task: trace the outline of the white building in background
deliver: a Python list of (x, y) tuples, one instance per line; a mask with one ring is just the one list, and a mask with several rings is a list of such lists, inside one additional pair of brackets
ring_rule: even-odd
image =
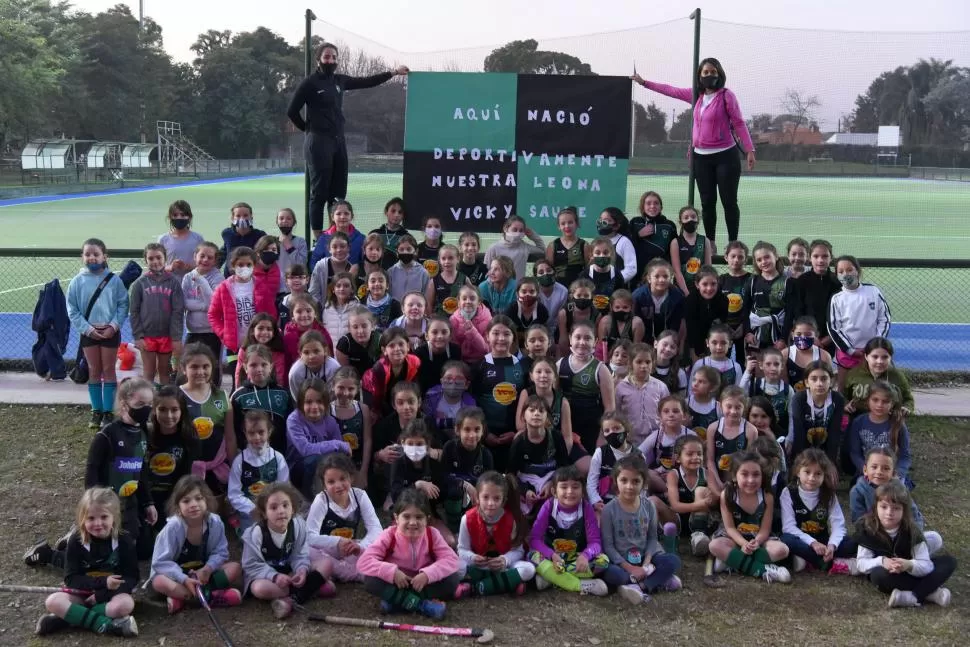
[(833, 133), (825, 142), (825, 144), (834, 145), (867, 146), (876, 146), (878, 143), (878, 133)]

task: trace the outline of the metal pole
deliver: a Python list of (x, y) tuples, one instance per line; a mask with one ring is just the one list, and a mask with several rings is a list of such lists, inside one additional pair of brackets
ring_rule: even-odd
[(633, 159), (635, 156), (636, 128), (636, 111), (635, 109), (636, 105), (635, 100), (631, 100), (631, 129), (630, 144), (629, 159)]
[[(699, 63), (700, 36), (701, 20), (701, 8), (696, 8), (689, 16), (694, 23), (693, 64), (691, 69), (692, 107), (696, 105), (698, 97), (698, 92), (696, 76)], [(693, 165), (691, 164), (689, 169), (688, 184), (688, 198), (687, 203), (692, 206), (694, 205), (694, 197), (695, 193)], [(693, 119), (691, 119), (691, 125), (689, 131), (688, 146), (691, 146), (692, 138)]]
[[(305, 13), (305, 76), (310, 76), (312, 69), (312, 22), (317, 18), (311, 9), (307, 9)], [(305, 164), (304, 172), (305, 180), (304, 184), (305, 230), (305, 238), (308, 242), (308, 252), (312, 251), (315, 242), (311, 237), (311, 228), (309, 208), (310, 198), (310, 182), (308, 165)], [(308, 108), (305, 108), (305, 113), (308, 117)]]
[(139, 32), (144, 31), (144, 0), (139, 0)]

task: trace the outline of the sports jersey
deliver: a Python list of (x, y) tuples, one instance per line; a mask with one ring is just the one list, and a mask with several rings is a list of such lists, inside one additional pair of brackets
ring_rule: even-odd
[(577, 239), (571, 247), (567, 248), (563, 245), (561, 238), (557, 237), (553, 242), (553, 265), (557, 282), (563, 285), (568, 289), (571, 284), (581, 276), (586, 265), (585, 251), (586, 241), (581, 238)]
[(609, 313), (609, 304), (611, 295), (618, 290), (626, 288), (626, 283), (620, 271), (614, 266), (609, 267), (607, 272), (599, 272), (591, 266), (588, 271), (588, 278), (594, 283), (593, 296), (593, 306), (600, 316)]
[(351, 457), (358, 471), (362, 465), (364, 434), (364, 422), (363, 413), (358, 401), (352, 399), (351, 404), (355, 412), (350, 418), (342, 419), (337, 417), (337, 403), (333, 402), (330, 406), (330, 414), (338, 424), (342, 440), (348, 444), (351, 450)]
[(681, 265), (680, 269), (689, 290), (694, 292), (696, 274), (704, 263), (706, 242), (706, 237), (701, 235), (695, 234), (696, 237), (693, 243), (689, 242), (682, 233), (677, 238)]
[(458, 271), (453, 282), (448, 283), (441, 273), (434, 274), (432, 279), (435, 295), (435, 314), (450, 316), (458, 310), (458, 294), (460, 290), (466, 283), (467, 279), (465, 275)]
[(755, 537), (760, 530), (766, 508), (765, 503), (764, 490), (759, 488), (757, 495), (758, 503), (754, 511), (749, 512), (743, 509), (740, 504), (740, 493), (736, 493), (731, 508), (732, 518), (736, 529), (743, 537), (749, 541)]
[[(786, 362), (786, 367), (788, 378), (788, 382), (796, 392), (804, 391), (806, 387), (804, 380), (805, 367), (799, 365), (796, 361), (798, 349), (793, 345), (788, 348), (788, 356)], [(813, 345), (811, 349), (812, 353), (810, 363), (815, 362), (820, 360), (820, 349)]]
[(722, 417), (718, 422), (715, 434), (715, 439), (714, 462), (718, 469), (722, 474), (726, 474), (730, 468), (730, 456), (735, 453), (742, 451), (747, 447), (746, 422), (742, 420), (738, 435), (736, 437), (729, 439), (724, 436), (723, 430), (725, 421)]
[(570, 354), (556, 362), (562, 394), (570, 401), (572, 429), (580, 436), (583, 446), (589, 454), (595, 451), (600, 429), (599, 424), (604, 411), (598, 373), (600, 361), (592, 357), (578, 370), (573, 369), (570, 360), (574, 355)]
[(728, 315), (725, 323), (732, 328), (736, 328), (747, 325), (747, 311), (749, 307), (749, 302), (750, 295), (746, 292), (751, 277), (751, 273), (745, 272), (739, 276), (735, 276), (726, 273), (718, 276), (718, 287), (728, 300)]
[(211, 388), (207, 400), (200, 402), (195, 400), (182, 389), (182, 396), (186, 404), (190, 420), (201, 443), (201, 460), (211, 462), (216, 456), (224, 441), (226, 415), (229, 410), (229, 402), (225, 392), (220, 389)]

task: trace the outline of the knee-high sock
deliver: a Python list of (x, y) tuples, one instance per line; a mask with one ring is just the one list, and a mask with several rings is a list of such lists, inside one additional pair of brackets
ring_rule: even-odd
[(764, 548), (758, 548), (755, 552), (750, 555), (745, 554), (740, 548), (734, 547), (727, 557), (726, 562), (728, 566), (744, 574), (756, 577), (760, 577), (764, 572), (766, 564), (771, 563), (770, 557)]
[(88, 385), (88, 394), (92, 410), (98, 412), (104, 411), (103, 392), (103, 388), (101, 383), (89, 382)]
[(92, 608), (88, 608), (79, 604), (71, 604), (64, 618), (65, 621), (72, 626), (87, 629), (94, 632), (101, 633), (105, 627), (111, 623), (111, 619), (103, 614), (103, 605), (97, 605), (101, 613)]
[(422, 599), (418, 594), (409, 589), (400, 589), (392, 584), (388, 584), (383, 590), (381, 596), (382, 599), (396, 606), (398, 606), (410, 611), (414, 611), (420, 606)]
[(116, 382), (104, 382), (102, 392), (102, 411), (111, 411), (114, 406), (117, 384)]
[(495, 571), (473, 567), (468, 568), (468, 577), (474, 583), (473, 587), (478, 595), (487, 595), (512, 592), (523, 581), (519, 572), (516, 568), (510, 568), (503, 571)]
[(537, 565), (536, 570), (537, 574), (558, 587), (567, 591), (580, 592), (580, 582), (578, 577), (574, 573), (559, 572), (555, 567), (551, 560), (544, 560)]

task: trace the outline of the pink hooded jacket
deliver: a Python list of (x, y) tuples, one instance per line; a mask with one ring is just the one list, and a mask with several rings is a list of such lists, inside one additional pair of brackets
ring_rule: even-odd
[[(389, 583), (393, 583), (395, 570), (399, 569), (410, 577), (424, 571), (431, 583), (442, 580), (458, 572), (459, 566), (458, 556), (447, 544), (438, 530), (429, 526), (424, 536), (412, 543), (409, 539), (398, 533), (396, 525), (383, 531), (374, 543), (365, 549), (357, 563), (358, 572), (365, 576), (377, 577)], [(429, 548), (429, 541), (433, 542)]]
[(487, 327), (493, 315), (485, 305), (480, 304), (471, 322), (473, 326), (466, 330), (466, 321), (460, 309), (450, 316), (452, 331), (452, 341), (461, 347), (463, 361), (473, 366), (482, 360), (488, 352), (488, 345), (485, 337)]
[[(703, 95), (699, 96), (693, 112), (693, 147), (702, 148), (722, 148), (735, 145), (731, 131), (732, 127), (745, 153), (754, 150), (754, 145), (742, 114), (736, 95), (730, 89), (722, 88), (714, 93), (714, 98), (707, 109), (701, 110), (703, 103)], [(692, 88), (681, 88), (645, 80), (644, 87), (664, 95), (690, 103), (692, 99)]]

